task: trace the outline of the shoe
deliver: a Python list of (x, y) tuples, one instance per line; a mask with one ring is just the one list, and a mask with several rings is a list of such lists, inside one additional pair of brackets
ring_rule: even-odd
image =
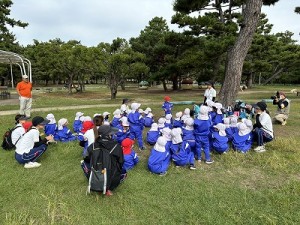
[(284, 126), (285, 126), (287, 122), (288, 121), (284, 120), (281, 125)]
[(105, 194), (107, 196), (112, 196), (114, 194), (109, 190), (107, 190)]
[(214, 163), (214, 160), (206, 160), (205, 162), (206, 164), (210, 164)]
[[(262, 153), (262, 152), (265, 152), (266, 150), (264, 146), (258, 146), (257, 148), (254, 149), (256, 153), (257, 152), (257, 153)], [(259, 149), (258, 147), (260, 147)], [(258, 148), (258, 149), (257, 149)]]
[(190, 165), (189, 169), (192, 170), (196, 170), (196, 167), (194, 165)]
[(225, 151), (221, 154), (227, 154), (228, 151)]
[(198, 159), (197, 162), (200, 163), (201, 163), (201, 159)]
[(180, 166), (176, 165), (175, 168), (180, 168)]
[(27, 168), (25, 169), (30, 168), (34, 168), (39, 167), (42, 165), (40, 163), (36, 162), (29, 162), (25, 164), (24, 163), (24, 168)]
[(263, 149), (264, 149), (266, 148), (262, 145), (263, 146), (257, 146), (255, 149), (254, 147), (254, 151), (259, 152)]
[(167, 171), (160, 173), (159, 176), (165, 176), (167, 173)]

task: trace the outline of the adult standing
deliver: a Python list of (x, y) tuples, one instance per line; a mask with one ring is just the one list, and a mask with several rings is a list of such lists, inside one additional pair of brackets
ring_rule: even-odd
[(216, 90), (215, 90), (212, 82), (208, 82), (206, 83), (207, 85), (207, 89), (205, 90), (204, 97), (204, 104), (208, 101), (206, 100), (210, 100), (214, 102), (216, 97)]
[(270, 116), (267, 112), (267, 106), (265, 102), (258, 102), (255, 106), (256, 121), (253, 127), (254, 128), (253, 132), (254, 136), (254, 139), (257, 140), (257, 145), (258, 145), (254, 150), (254, 151), (259, 152), (265, 152), (265, 143), (268, 142), (272, 141), (274, 136), (273, 131), (272, 120)]
[(20, 112), (18, 112), (22, 115), (26, 115), (26, 117), (30, 118), (31, 115), (30, 112), (32, 104), (32, 84), (28, 79), (28, 74), (27, 76), (26, 74), (22, 76), (22, 81), (18, 83), (16, 89), (19, 96), (20, 104)]
[(282, 124), (280, 125), (286, 125), (289, 114), (290, 108), (290, 102), (286, 97), (285, 93), (281, 91), (280, 90), (276, 96), (276, 97), (273, 101), (273, 105), (277, 105), (277, 110), (275, 113), (274, 122), (278, 122)]

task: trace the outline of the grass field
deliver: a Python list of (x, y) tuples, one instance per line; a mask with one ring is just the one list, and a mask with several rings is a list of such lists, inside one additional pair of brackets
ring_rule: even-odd
[[(137, 152), (140, 158), (140, 163), (133, 170), (129, 172), (128, 179), (115, 190), (113, 197), (104, 197), (96, 194), (86, 195), (87, 180), (83, 175), (80, 165), (81, 155), (81, 148), (77, 142), (51, 145), (41, 159), (42, 167), (34, 169), (25, 169), (15, 161), (13, 151), (0, 151), (0, 224), (138, 224), (281, 224), (300, 224), (300, 113), (300, 98), (288, 92), (292, 88), (286, 87), (260, 87), (240, 93), (238, 98), (250, 103), (269, 98), (279, 89), (287, 92), (287, 96), (291, 100), (291, 115), (286, 126), (274, 125), (276, 139), (266, 146), (267, 152), (259, 154), (251, 151), (244, 155), (231, 151), (225, 155), (211, 154), (216, 163), (211, 165), (197, 164), (197, 170), (192, 171), (187, 168), (177, 168), (171, 165), (166, 176), (162, 177), (150, 174), (147, 168), (147, 158), (149, 154), (149, 146), (146, 152)], [(162, 114), (161, 105), (163, 97), (166, 93), (158, 90), (139, 91), (131, 87), (128, 91), (119, 91), (117, 100), (109, 101), (109, 96), (103, 91), (88, 91), (80, 95), (76, 94), (71, 96), (56, 93), (44, 94), (36, 94), (33, 107), (56, 106), (83, 104), (99, 104), (99, 107), (81, 110), (87, 115), (105, 111), (113, 111), (115, 107), (102, 107), (101, 104), (120, 104), (122, 98), (128, 97), (142, 103), (142, 108), (149, 106), (153, 109), (157, 119)], [(173, 101), (202, 101), (202, 93), (198, 90), (178, 92), (168, 92)], [(77, 110), (51, 111), (57, 119), (65, 117), (72, 123)], [(6, 128), (13, 127), (13, 115), (0, 117), (0, 130), (2, 134)], [(188, 105), (177, 105), (173, 111), (183, 110)], [(272, 114), (276, 108), (269, 103), (269, 108)], [(33, 116), (37, 115), (46, 116), (46, 112), (40, 113), (35, 112)], [(6, 110), (19, 106), (5, 106)]]

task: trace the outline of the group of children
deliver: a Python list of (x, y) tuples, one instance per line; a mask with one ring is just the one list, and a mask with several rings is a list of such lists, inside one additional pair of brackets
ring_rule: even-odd
[[(143, 133), (145, 128), (150, 128), (145, 135), (147, 144), (152, 147), (148, 161), (148, 168), (153, 173), (162, 175), (166, 174), (169, 165), (172, 160), (177, 167), (187, 166), (192, 170), (196, 169), (195, 162), (199, 162), (203, 161), (207, 164), (211, 164), (214, 162), (211, 158), (211, 150), (224, 155), (231, 147), (238, 152), (245, 153), (251, 149), (253, 138), (252, 132), (253, 126), (251, 120), (244, 118), (238, 123), (238, 116), (232, 115), (225, 117), (222, 111), (222, 104), (213, 102), (208, 99), (206, 105), (198, 106), (192, 110), (188, 108), (178, 112), (173, 116), (173, 105), (170, 101), (170, 96), (165, 96), (162, 108), (165, 115), (159, 118), (155, 121), (151, 108), (141, 109), (141, 104), (134, 102), (129, 106), (129, 99), (124, 99), (121, 108), (114, 111), (112, 119), (109, 112), (105, 112), (101, 114), (96, 114), (92, 117), (86, 116), (81, 112), (77, 112), (73, 124), (73, 132), (68, 128), (68, 119), (62, 118), (56, 122), (54, 114), (48, 114), (46, 118), (48, 121), (44, 127), (45, 136), (53, 136), (53, 140), (65, 142), (78, 140), (83, 148), (83, 156), (85, 156), (88, 147), (95, 141), (95, 137), (99, 136), (98, 129), (102, 124), (110, 125), (116, 129), (116, 133), (111, 137), (120, 144), (123, 150), (125, 161), (123, 168), (126, 171), (133, 168), (139, 161), (137, 153), (132, 149), (136, 140), (140, 151), (145, 150), (143, 138)], [(22, 121), (19, 117), (18, 121)]]

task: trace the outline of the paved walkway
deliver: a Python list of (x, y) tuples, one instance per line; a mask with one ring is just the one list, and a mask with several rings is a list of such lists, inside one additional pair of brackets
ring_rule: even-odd
[[(77, 109), (95, 108), (96, 107), (118, 107), (121, 105), (119, 104), (99, 104), (95, 105), (81, 105), (71, 106), (55, 107), (39, 108), (35, 108), (31, 109), (31, 112), (49, 112), (57, 110)], [(19, 112), (19, 110), (8, 110), (6, 111), (0, 111), (0, 115), (11, 115), (18, 114)]]

